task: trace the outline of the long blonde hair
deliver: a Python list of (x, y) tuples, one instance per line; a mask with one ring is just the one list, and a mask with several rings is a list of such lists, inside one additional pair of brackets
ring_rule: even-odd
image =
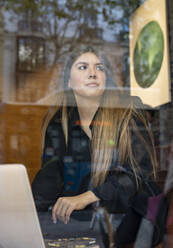
[[(136, 179), (137, 184), (138, 186), (138, 179), (137, 175), (140, 170), (140, 165), (136, 162), (131, 145), (132, 138), (131, 137), (131, 127), (135, 131), (136, 135), (140, 138), (148, 152), (154, 173), (157, 164), (152, 135), (148, 127), (142, 111), (136, 110), (134, 102), (127, 94), (126, 97), (122, 97), (123, 95), (112, 83), (110, 77), (109, 66), (106, 66), (106, 81), (107, 88), (104, 93), (101, 100), (100, 107), (96, 116), (95, 123), (93, 126), (91, 146), (92, 148), (91, 156), (92, 170), (92, 181), (94, 186), (100, 185), (104, 182), (107, 175), (113, 159), (116, 155), (114, 151), (118, 151), (118, 159), (120, 164), (123, 165), (128, 160), (129, 160)], [(78, 49), (77, 55), (73, 53), (68, 62), (66, 63), (64, 72), (64, 85), (60, 84), (60, 90), (57, 94), (56, 98), (56, 102), (54, 106), (50, 107), (44, 119), (42, 129), (42, 149), (44, 146), (45, 133), (50, 120), (58, 110), (62, 109), (62, 123), (66, 144), (68, 143), (68, 119), (67, 106), (73, 104), (73, 99), (71, 102), (71, 97), (73, 93), (66, 88), (70, 73), (71, 66), (77, 58), (79, 56), (83, 53), (90, 52), (94, 53), (99, 56), (97, 52), (91, 48), (84, 48), (81, 50)], [(143, 137), (137, 127), (136, 122), (138, 118), (146, 129), (151, 141), (151, 147)], [(114, 87), (114, 89), (109, 90), (109, 86)], [(66, 89), (62, 90), (63, 86)]]
[[(118, 159), (118, 164), (122, 165), (129, 161), (135, 177), (137, 185), (139, 185), (139, 180), (138, 176), (141, 172), (141, 168), (136, 159), (133, 152), (134, 147), (132, 147), (132, 130), (143, 144), (149, 155), (151, 162), (153, 175), (155, 176), (156, 174), (157, 161), (156, 156), (152, 134), (149, 128), (144, 114), (142, 110), (136, 108), (134, 99), (127, 95), (124, 95), (120, 92), (106, 91), (103, 98), (103, 107), (101, 107), (96, 117), (96, 124), (94, 127), (92, 141), (92, 159), (93, 181), (94, 187), (103, 183), (107, 174), (108, 173), (113, 159)], [(150, 140), (150, 145), (145, 139), (141, 133), (137, 125), (137, 121), (141, 123), (141, 127), (145, 128), (147, 133)], [(139, 101), (138, 107), (142, 106), (140, 101)]]

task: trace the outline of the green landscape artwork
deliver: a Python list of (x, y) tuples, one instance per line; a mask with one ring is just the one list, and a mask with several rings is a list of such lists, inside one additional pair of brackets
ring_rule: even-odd
[(145, 88), (147, 88), (151, 86), (155, 81), (160, 71), (163, 60), (164, 50), (164, 38), (163, 33), (158, 22), (154, 21), (150, 22), (144, 26), (139, 35), (135, 46), (133, 60), (134, 72), (136, 80), (140, 87)]

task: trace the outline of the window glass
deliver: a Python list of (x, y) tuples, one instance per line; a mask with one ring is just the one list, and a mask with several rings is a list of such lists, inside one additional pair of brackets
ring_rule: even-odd
[[(167, 243), (172, 242), (172, 198), (168, 192), (172, 192), (173, 116), (172, 106), (173, 46), (173, 20), (171, 14), (173, 10), (173, 4), (171, 0), (143, 0), (129, 1), (97, 0), (93, 1), (77, 0), (35, 0), (31, 1), (5, 0), (0, 3), (0, 164), (23, 164), (27, 170), (30, 184), (38, 212), (42, 230), (44, 234), (48, 232), (47, 240), (56, 234), (56, 228), (52, 228), (51, 216), (53, 207), (57, 204), (58, 199), (71, 197), (69, 201), (75, 205), (74, 209), (69, 205), (62, 203), (61, 210), (65, 204), (67, 210), (72, 209), (72, 220), (78, 221), (71, 237), (69, 231), (62, 226), (58, 238), (67, 238), (88, 237), (88, 240), (75, 240), (76, 244), (82, 245), (86, 242), (97, 243), (102, 247), (105, 240), (100, 237), (106, 235), (101, 227), (103, 223), (107, 225), (105, 219), (106, 215), (114, 232), (131, 205), (130, 199), (135, 193), (140, 191), (140, 180), (151, 179), (158, 187), (157, 195), (162, 192), (169, 197), (169, 209), (165, 224), (167, 232), (164, 237)], [(78, 195), (82, 196), (79, 209), (75, 206)], [(109, 242), (114, 242), (115, 236), (108, 235)], [(48, 220), (50, 228), (46, 229), (45, 220)], [(126, 243), (135, 242), (135, 240), (130, 240)], [(61, 225), (65, 219), (60, 220)], [(85, 200), (90, 202), (85, 204)]]

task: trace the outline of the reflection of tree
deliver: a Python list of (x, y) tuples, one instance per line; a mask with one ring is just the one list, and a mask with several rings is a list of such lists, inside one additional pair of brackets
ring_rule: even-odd
[(112, 29), (115, 34), (123, 39), (128, 35), (128, 22), (129, 16), (139, 4), (139, 0), (130, 0), (126, 1), (114, 0), (94, 0), (96, 1), (88, 0), (89, 1), (83, 0), (34, 0), (3, 0), (6, 9), (15, 13), (18, 19), (25, 18), (25, 19), (29, 18), (42, 24), (42, 31), (47, 39), (51, 41), (53, 45), (52, 49), (50, 49), (54, 54), (54, 62), (62, 55), (68, 51), (73, 49), (77, 42), (84, 42), (89, 43), (98, 41), (102, 42), (102, 33), (103, 29)]
[[(140, 2), (137, 0), (94, 0), (32, 0), (2, 0), (0, 4), (3, 4), (5, 8), (8, 12), (5, 18), (9, 17), (11, 22), (17, 21), (18, 25), (16, 44), (17, 44), (17, 50), (15, 84), (16, 93), (14, 95), (14, 100), (31, 102), (36, 101), (48, 94), (47, 88), (49, 84), (55, 86), (55, 83), (40, 80), (41, 71), (51, 70), (48, 65), (58, 65), (63, 64), (65, 55), (80, 43), (92, 45), (102, 45), (104, 51), (111, 63), (115, 77), (115, 81), (119, 86), (123, 86), (122, 79), (122, 56), (124, 43), (120, 41), (128, 41), (128, 23), (130, 15)], [(125, 75), (127, 75), (128, 64), (125, 68)], [(124, 56), (128, 58), (128, 53)], [(44, 83), (47, 85), (45, 88)]]

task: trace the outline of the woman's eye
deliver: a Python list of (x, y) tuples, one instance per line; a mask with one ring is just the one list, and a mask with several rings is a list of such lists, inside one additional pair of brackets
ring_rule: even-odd
[(95, 68), (99, 71), (100, 69), (100, 71), (104, 71), (104, 67), (101, 65), (99, 65)]
[(80, 66), (79, 67), (80, 70), (84, 70), (88, 67), (86, 65), (82, 65)]

